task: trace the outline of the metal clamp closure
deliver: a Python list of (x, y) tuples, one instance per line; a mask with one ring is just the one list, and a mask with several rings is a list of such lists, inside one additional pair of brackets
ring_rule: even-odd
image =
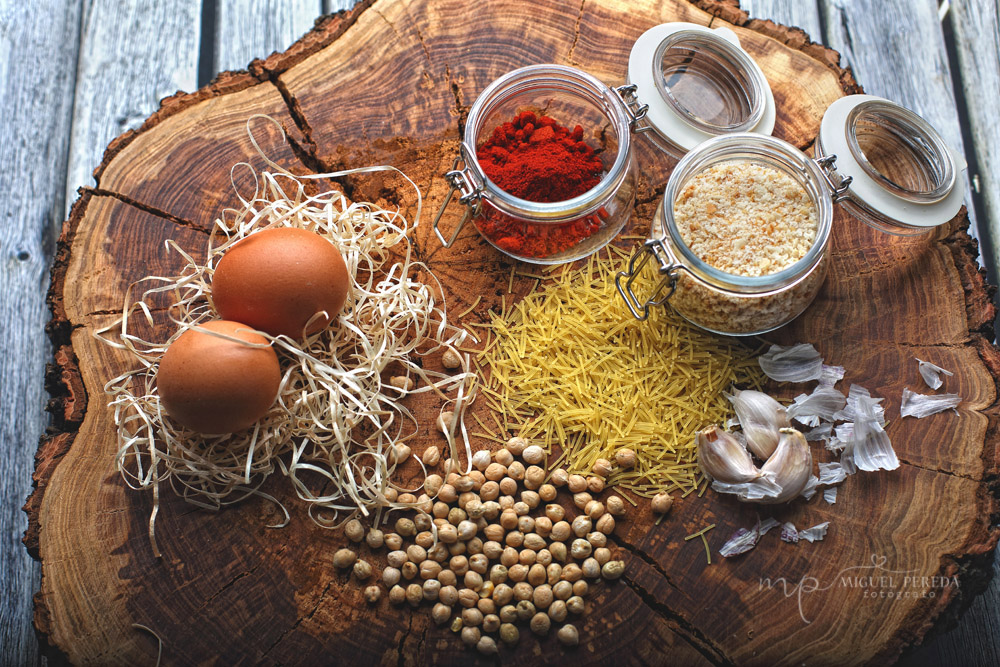
[[(460, 153), (456, 158), (450, 171), (445, 173), (445, 178), (448, 182), (450, 187), (442, 205), (435, 216), (432, 225), (434, 232), (443, 246), (447, 248), (452, 246), (467, 221), (472, 217), (480, 213), (482, 202), (482, 186), (476, 185), (468, 165), (464, 160), (464, 154)], [(456, 191), (460, 193), (459, 202), (467, 207), (465, 212), (450, 238), (446, 239), (439, 227), (439, 223), (445, 210), (453, 198)], [(458, 168), (461, 162), (463, 167)]]
[(623, 85), (613, 89), (619, 99), (625, 107), (629, 116), (629, 126), (632, 131), (638, 133), (645, 132), (653, 128), (647, 123), (639, 124), (646, 116), (649, 109), (649, 104), (640, 104), (637, 94), (637, 84)]
[[(670, 298), (676, 289), (677, 276), (681, 265), (672, 262), (669, 254), (659, 239), (648, 239), (638, 252), (631, 257), (627, 271), (619, 272), (615, 277), (616, 286), (634, 317), (641, 322), (648, 319), (651, 307), (664, 305)], [(664, 275), (653, 292), (645, 301), (640, 301), (633, 290), (633, 284), (651, 257), (655, 258), (660, 265), (657, 273)], [(669, 285), (669, 290), (663, 297), (659, 296)]]
[(849, 189), (853, 180), (853, 176), (841, 177), (836, 170), (836, 155), (832, 154), (821, 158), (815, 159), (816, 164), (820, 167), (823, 175), (832, 194), (832, 202), (837, 203), (849, 198)]

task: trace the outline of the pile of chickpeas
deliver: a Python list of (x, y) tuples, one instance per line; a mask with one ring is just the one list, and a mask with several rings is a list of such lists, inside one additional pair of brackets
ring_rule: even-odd
[[(622, 499), (612, 494), (604, 503), (591, 495), (604, 489), (604, 477), (611, 469), (610, 462), (600, 459), (592, 476), (570, 475), (561, 468), (548, 475), (544, 466), (545, 450), (516, 436), (497, 452), (479, 451), (473, 456), (471, 472), (461, 475), (456, 461), (445, 462), (446, 476), (427, 475), (422, 495), (386, 493), (389, 502), (413, 503), (417, 511), (413, 518), (403, 517), (395, 521), (395, 532), (368, 530), (356, 519), (346, 523), (344, 532), (353, 543), (365, 541), (371, 549), (389, 548), (388, 565), (380, 575), (392, 605), (432, 605), (432, 619), (439, 625), (448, 624), (467, 646), (474, 646), (484, 654), (498, 653), (497, 640), (512, 647), (520, 640), (519, 624), (544, 637), (556, 625), (558, 641), (568, 646), (579, 644), (579, 630), (566, 620), (583, 615), (591, 582), (621, 578), (625, 562), (614, 559), (607, 538), (626, 509)], [(339, 569), (351, 568), (358, 582), (368, 582), (373, 575), (371, 563), (358, 559), (354, 550), (347, 548), (336, 551), (332, 562)], [(567, 488), (579, 513), (567, 512), (556, 500), (560, 488)], [(381, 599), (381, 587), (369, 584), (363, 593), (371, 605)], [(438, 452), (432, 446), (422, 457), (425, 463)]]

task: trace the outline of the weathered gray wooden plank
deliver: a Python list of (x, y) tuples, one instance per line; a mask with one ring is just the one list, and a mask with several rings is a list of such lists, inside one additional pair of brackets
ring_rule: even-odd
[[(867, 93), (888, 98), (918, 113), (934, 126), (948, 144), (960, 152), (964, 150), (949, 64), (935, 0), (826, 0), (823, 4), (826, 44), (841, 53), (844, 65), (849, 65)], [(978, 238), (976, 213), (972, 208), (971, 188), (966, 182), (966, 203), (971, 221), (970, 234)]]
[(323, 11), (323, 3), (319, 0), (265, 0), (253, 2), (246, 0), (221, 0), (217, 5), (214, 72), (243, 69), (255, 58), (265, 57), (275, 51), (283, 51), (312, 27), (314, 21)]
[(179, 90), (192, 91), (197, 88), (201, 19), (201, 0), (173, 0), (169, 2), (144, 2), (140, 0), (87, 0), (83, 16), (67, 183), (67, 204), (74, 202), (78, 186), (93, 184), (92, 171), (100, 162), (104, 149), (112, 139), (129, 129), (137, 128), (158, 106), (161, 99)]
[[(841, 53), (846, 64), (851, 66), (858, 81), (867, 92), (889, 98), (916, 111), (931, 123), (951, 146), (963, 151), (960, 123), (945, 42), (938, 15), (938, 4), (932, 0), (826, 0), (823, 4), (826, 43)], [(945, 664), (1000, 664), (1000, 635), (997, 631), (997, 611), (1000, 607), (1000, 581), (995, 577), (989, 590), (978, 598), (954, 630), (932, 639), (904, 660), (904, 665)], [(972, 222), (970, 233), (978, 237), (976, 213), (971, 207), (971, 188), (966, 184), (966, 202)], [(983, 112), (991, 115), (995, 125), (997, 96), (984, 98)], [(995, 58), (990, 66), (994, 77), (999, 73)], [(986, 147), (978, 143), (977, 147), (981, 152)], [(991, 4), (982, 1), (975, 6)]]
[(45, 302), (49, 268), (64, 209), (66, 155), (69, 138), (81, 8), (79, 1), (51, 0), (30, 3), (0, 0), (0, 166), (0, 250), (3, 256), (0, 271), (0, 331), (4, 332), (0, 355), (0, 460), (3, 466), (0, 489), (0, 665), (37, 664), (38, 646), (32, 627), (32, 593), (38, 588), (39, 568), (19, 542), (27, 523), (20, 509), (31, 489), (34, 448), (48, 420), (45, 413), (44, 364), (52, 355), (42, 328), (49, 317)]
[(768, 19), (782, 25), (798, 27), (804, 30), (814, 42), (823, 43), (819, 4), (816, 0), (742, 0), (741, 7), (748, 12), (752, 18)]
[[(982, 197), (983, 208), (980, 212), (980, 228), (992, 241), (995, 254), (1000, 243), (1000, 125), (997, 118), (997, 104), (1000, 99), (1000, 25), (997, 2), (988, 0), (965, 0), (952, 3), (947, 19), (954, 35), (961, 82), (961, 93), (964, 97), (968, 125), (975, 148), (977, 165), (978, 190)], [(1000, 264), (1000, 259), (995, 259), (996, 264)]]

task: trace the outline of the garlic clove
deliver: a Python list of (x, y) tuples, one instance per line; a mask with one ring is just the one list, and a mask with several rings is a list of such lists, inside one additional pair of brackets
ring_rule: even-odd
[(780, 438), (779, 429), (791, 427), (786, 409), (772, 397), (762, 392), (754, 390), (735, 390), (733, 394), (727, 396), (733, 406), (746, 439), (749, 450), (761, 460), (767, 460), (776, 449)]
[(786, 502), (798, 496), (808, 484), (812, 471), (812, 455), (807, 441), (799, 431), (791, 428), (781, 428), (779, 444), (774, 453), (762, 467), (761, 472), (766, 475), (770, 475), (773, 482), (781, 488), (781, 492), (772, 497), (761, 498), (759, 502), (767, 504), (774, 504)]
[(745, 447), (731, 434), (714, 425), (696, 434), (699, 467), (706, 475), (713, 479), (724, 483), (735, 484), (749, 482), (761, 476)]

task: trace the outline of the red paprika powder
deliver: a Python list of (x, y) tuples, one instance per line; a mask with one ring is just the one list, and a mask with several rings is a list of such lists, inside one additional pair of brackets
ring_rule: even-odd
[[(536, 202), (556, 202), (568, 200), (584, 193), (600, 182), (604, 164), (595, 152), (583, 139), (583, 128), (578, 125), (571, 131), (548, 116), (523, 111), (511, 120), (496, 127), (491, 137), (477, 149), (477, 159), (485, 174), (502, 189), (515, 197)], [(600, 228), (605, 211), (565, 223), (549, 225), (529, 223), (507, 216), (486, 204), (476, 224), (484, 235), (499, 247), (514, 254), (530, 257), (544, 257), (565, 251), (590, 236)]]

